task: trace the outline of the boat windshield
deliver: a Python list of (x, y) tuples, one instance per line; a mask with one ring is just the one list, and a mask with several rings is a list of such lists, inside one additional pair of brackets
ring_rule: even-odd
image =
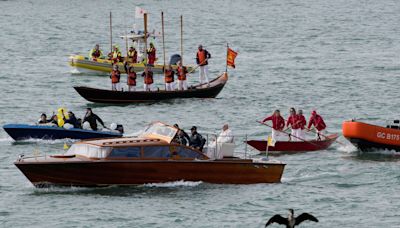
[(147, 126), (143, 132), (139, 135), (139, 137), (148, 138), (153, 138), (163, 140), (168, 142), (169, 143), (172, 141), (175, 136), (177, 132), (177, 129), (173, 127), (167, 125), (160, 122), (154, 122)]
[(108, 155), (111, 150), (111, 148), (109, 147), (101, 147), (93, 145), (87, 144), (73, 144), (66, 153), (65, 155), (79, 155), (90, 158), (104, 158)]

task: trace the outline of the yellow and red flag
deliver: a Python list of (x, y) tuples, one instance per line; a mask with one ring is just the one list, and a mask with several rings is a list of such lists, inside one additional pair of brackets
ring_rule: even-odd
[(227, 54), (227, 66), (229, 66), (233, 68), (235, 68), (235, 59), (238, 53), (233, 50), (232, 49), (228, 47)]

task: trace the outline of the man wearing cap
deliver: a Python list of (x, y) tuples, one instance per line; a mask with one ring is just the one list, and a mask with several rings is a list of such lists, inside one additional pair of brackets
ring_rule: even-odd
[(197, 131), (197, 127), (192, 125), (190, 138), (189, 145), (190, 146), (201, 151), (202, 151), (206, 141)]
[(310, 130), (310, 128), (313, 124), (317, 131), (316, 134), (316, 136), (318, 140), (321, 140), (320, 135), (323, 135), (324, 131), (325, 133), (326, 125), (323, 119), (320, 115), (319, 116), (315, 110), (313, 111), (312, 111), (308, 126), (308, 130)]
[(200, 84), (207, 83), (209, 86), (208, 69), (208, 59), (212, 58), (211, 57), (210, 53), (207, 50), (203, 49), (202, 45), (200, 44), (198, 47), (198, 51), (196, 57), (196, 62), (200, 69), (199, 72), (199, 78)]

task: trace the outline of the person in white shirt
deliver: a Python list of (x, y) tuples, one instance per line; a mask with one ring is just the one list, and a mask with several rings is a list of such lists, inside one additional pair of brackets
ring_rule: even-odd
[(234, 143), (234, 137), (232, 132), (229, 128), (228, 124), (224, 124), (221, 131), (216, 140), (209, 145), (207, 152), (207, 156), (212, 159), (221, 159), (223, 158), (223, 154), (221, 152), (222, 145), (225, 143)]

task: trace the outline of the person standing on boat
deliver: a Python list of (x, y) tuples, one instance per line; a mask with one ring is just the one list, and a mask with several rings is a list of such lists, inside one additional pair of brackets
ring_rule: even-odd
[(129, 64), (130, 63), (137, 63), (137, 52), (133, 46), (131, 46), (130, 49), (129, 48), (127, 55)]
[(100, 50), (99, 45), (100, 44), (96, 44), (94, 48), (92, 49), (91, 50), (89, 54), (89, 57), (93, 59), (95, 59), (103, 57), (103, 52)]
[(164, 70), (165, 82), (165, 90), (168, 91), (173, 91), (174, 89), (174, 74), (175, 74), (173, 70), (172, 69), (171, 65), (167, 65), (169, 66)]
[(151, 42), (150, 41), (150, 46), (147, 51), (148, 64), (153, 65), (154, 65), (154, 64), (156, 60), (156, 50), (153, 43)]
[(118, 68), (118, 66), (116, 63), (113, 67), (113, 69), (110, 76), (112, 84), (112, 91), (117, 91), (119, 90), (120, 82), (120, 76), (121, 74)]
[(178, 90), (187, 90), (187, 80), (186, 82), (187, 74), (188, 72), (186, 67), (182, 65), (182, 63), (180, 60), (177, 71), (178, 77)]
[(115, 64), (119, 62), (121, 62), (122, 58), (121, 52), (120, 52), (118, 47), (117, 46), (113, 46), (113, 51), (108, 55), (109, 59), (110, 60)]
[(143, 73), (142, 72), (142, 77), (144, 77), (144, 91), (151, 91), (151, 87), (153, 83), (153, 72), (148, 68), (150, 67), (146, 66)]
[(196, 62), (200, 69), (199, 72), (199, 78), (200, 84), (207, 83), (209, 86), (208, 69), (208, 59), (212, 58), (211, 57), (210, 53), (206, 50), (202, 48), (204, 47), (200, 44), (198, 47), (198, 51), (196, 57)]
[(291, 127), (290, 141), (299, 141), (299, 137), (298, 137), (300, 129), (300, 128), (297, 121), (298, 121), (298, 116), (296, 113), (295, 109), (293, 107), (291, 108), (290, 109), (290, 115), (287, 121), (286, 125), (287, 129), (289, 127)]
[(298, 110), (297, 119), (297, 123), (299, 127), (298, 131), (298, 135), (295, 135), (299, 138), (305, 140), (305, 134), (304, 130), (306, 125), (306, 120), (303, 114), (303, 111), (302, 110)]
[(279, 141), (281, 134), (280, 134), (284, 128), (285, 126), (285, 122), (284, 118), (280, 115), (280, 110), (275, 110), (272, 116), (267, 117), (262, 121), (263, 123), (267, 121), (272, 121), (272, 139), (275, 141)]
[(178, 129), (177, 133), (174, 139), (174, 141), (178, 143), (183, 145), (187, 145), (187, 141), (188, 142), (190, 141), (190, 137), (189, 136), (184, 130), (179, 128), (178, 124), (174, 124), (174, 127)]
[(197, 127), (192, 125), (190, 138), (189, 145), (190, 146), (201, 151), (202, 151), (206, 141), (197, 131)]
[(84, 118), (82, 124), (86, 122), (88, 122), (89, 123), (92, 130), (96, 131), (98, 130), (97, 125), (97, 120), (105, 129), (106, 127), (103, 121), (95, 114), (93, 113), (91, 108), (87, 108), (86, 111), (85, 117)]
[(308, 130), (310, 130), (310, 128), (313, 124), (316, 130), (317, 130), (316, 134), (316, 138), (319, 140), (321, 140), (320, 134), (321, 135), (323, 135), (325, 133), (326, 125), (323, 119), (320, 115), (319, 116), (315, 110), (313, 111), (312, 111), (308, 126)]
[(136, 89), (136, 81), (137, 75), (135, 71), (134, 72), (134, 67), (130, 66), (128, 69), (127, 80), (128, 89), (129, 93), (131, 91), (135, 91)]

